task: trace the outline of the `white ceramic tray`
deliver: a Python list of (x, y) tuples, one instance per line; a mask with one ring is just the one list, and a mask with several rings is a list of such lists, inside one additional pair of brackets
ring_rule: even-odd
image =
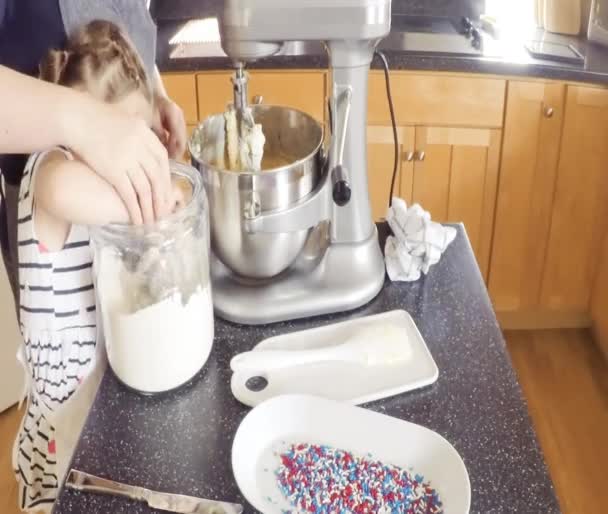
[(469, 477), (463, 461), (452, 445), (437, 433), (421, 426), (340, 402), (302, 395), (285, 395), (267, 401), (252, 410), (244, 419), (237, 431), (232, 448), (232, 463), (235, 479), (242, 493), (255, 508), (265, 514), (270, 514), (293, 511), (278, 487), (274, 473), (280, 464), (279, 455), (292, 444), (303, 443), (327, 445), (363, 456), (371, 454), (371, 458), (421, 474), (437, 492), (443, 504), (445, 514), (465, 514), (469, 512), (471, 495)]
[[(253, 351), (276, 350), (309, 350), (339, 344), (363, 327), (393, 323), (403, 332), (403, 344), (410, 346), (411, 358), (398, 364), (367, 366), (352, 362), (326, 362), (293, 366), (265, 372), (253, 372), (238, 371), (233, 374), (231, 384), (233, 395), (245, 405), (254, 406), (270, 398), (284, 394), (307, 394), (354, 404), (361, 404), (396, 395), (432, 384), (438, 379), (438, 369), (413, 319), (405, 310), (395, 310), (389, 312), (293, 333), (281, 335), (264, 340), (255, 347)], [(259, 383), (266, 386), (257, 391)]]

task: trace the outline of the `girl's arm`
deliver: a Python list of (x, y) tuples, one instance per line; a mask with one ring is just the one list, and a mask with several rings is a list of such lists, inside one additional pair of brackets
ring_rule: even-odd
[[(60, 145), (68, 146), (98, 174), (112, 185), (123, 201), (134, 223), (153, 221), (154, 213), (159, 217), (168, 213), (171, 189), (167, 151), (145, 122), (123, 113), (116, 107), (97, 101), (89, 95), (67, 88), (48, 83), (26, 76), (0, 65), (0, 153), (28, 153)], [(143, 170), (146, 179), (134, 184), (129, 177), (128, 170)], [(153, 202), (152, 220), (149, 212), (143, 213), (138, 198), (142, 205)]]
[(48, 154), (39, 165), (36, 174), (33, 193), (35, 200), (35, 227), (38, 239), (51, 251), (57, 251), (63, 248), (72, 224), (93, 225), (112, 223), (128, 223), (130, 219), (128, 211), (113, 187), (79, 160), (69, 160), (60, 151)]
[[(51, 251), (62, 250), (72, 224), (87, 225), (102, 225), (110, 223), (130, 223), (129, 213), (114, 188), (82, 162), (77, 160), (69, 160), (60, 150), (48, 154), (37, 167), (33, 193), (35, 200), (35, 227), (38, 239)], [(177, 182), (171, 185), (171, 211), (185, 205), (187, 198)]]

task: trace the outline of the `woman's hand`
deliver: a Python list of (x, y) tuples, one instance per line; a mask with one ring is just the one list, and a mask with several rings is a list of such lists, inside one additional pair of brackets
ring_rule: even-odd
[(155, 100), (156, 113), (155, 118), (155, 131), (164, 143), (170, 157), (174, 159), (181, 158), (185, 152), (187, 136), (186, 126), (183, 111), (179, 106), (164, 94), (157, 94)]
[(170, 211), (172, 191), (167, 151), (157, 137), (144, 120), (125, 114), (116, 107), (91, 100), (86, 111), (79, 111), (79, 115), (69, 128), (69, 144), (71, 149), (94, 170), (115, 188), (128, 210), (132, 222), (136, 224), (150, 223), (164, 216)]
[[(125, 114), (116, 107), (98, 101), (87, 94), (71, 89), (44, 82), (21, 74), (0, 65), (0, 97), (2, 104), (0, 111), (0, 153), (28, 153), (59, 145), (67, 146), (116, 189), (128, 210), (133, 223), (150, 222), (167, 214), (171, 208), (171, 184), (167, 150), (144, 121)], [(161, 109), (173, 135), (177, 149), (185, 145), (185, 128), (174, 108), (166, 106)]]

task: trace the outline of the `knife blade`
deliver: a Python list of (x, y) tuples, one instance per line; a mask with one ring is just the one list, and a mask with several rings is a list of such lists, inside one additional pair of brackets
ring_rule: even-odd
[(180, 514), (242, 514), (243, 506), (239, 504), (206, 499), (177, 494), (158, 492), (137, 486), (133, 486), (98, 477), (84, 472), (72, 469), (69, 474), (66, 481), (66, 487), (80, 491), (121, 496), (138, 501), (146, 502), (152, 508)]
[(186, 514), (242, 514), (243, 508), (239, 505), (176, 494), (160, 493), (148, 490), (145, 494), (145, 499), (150, 507), (175, 513)]

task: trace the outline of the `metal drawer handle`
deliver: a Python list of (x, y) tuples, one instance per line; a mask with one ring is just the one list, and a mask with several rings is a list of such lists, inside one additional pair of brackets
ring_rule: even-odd
[(544, 110), (544, 115), (546, 118), (550, 118), (552, 117), (554, 113), (554, 109), (551, 107), (546, 107)]
[(425, 157), (425, 151), (420, 151), (416, 153), (416, 159), (419, 161), (424, 161)]
[(414, 160), (414, 155), (415, 155), (413, 151), (408, 151), (405, 155), (405, 160), (408, 162), (410, 162)]

